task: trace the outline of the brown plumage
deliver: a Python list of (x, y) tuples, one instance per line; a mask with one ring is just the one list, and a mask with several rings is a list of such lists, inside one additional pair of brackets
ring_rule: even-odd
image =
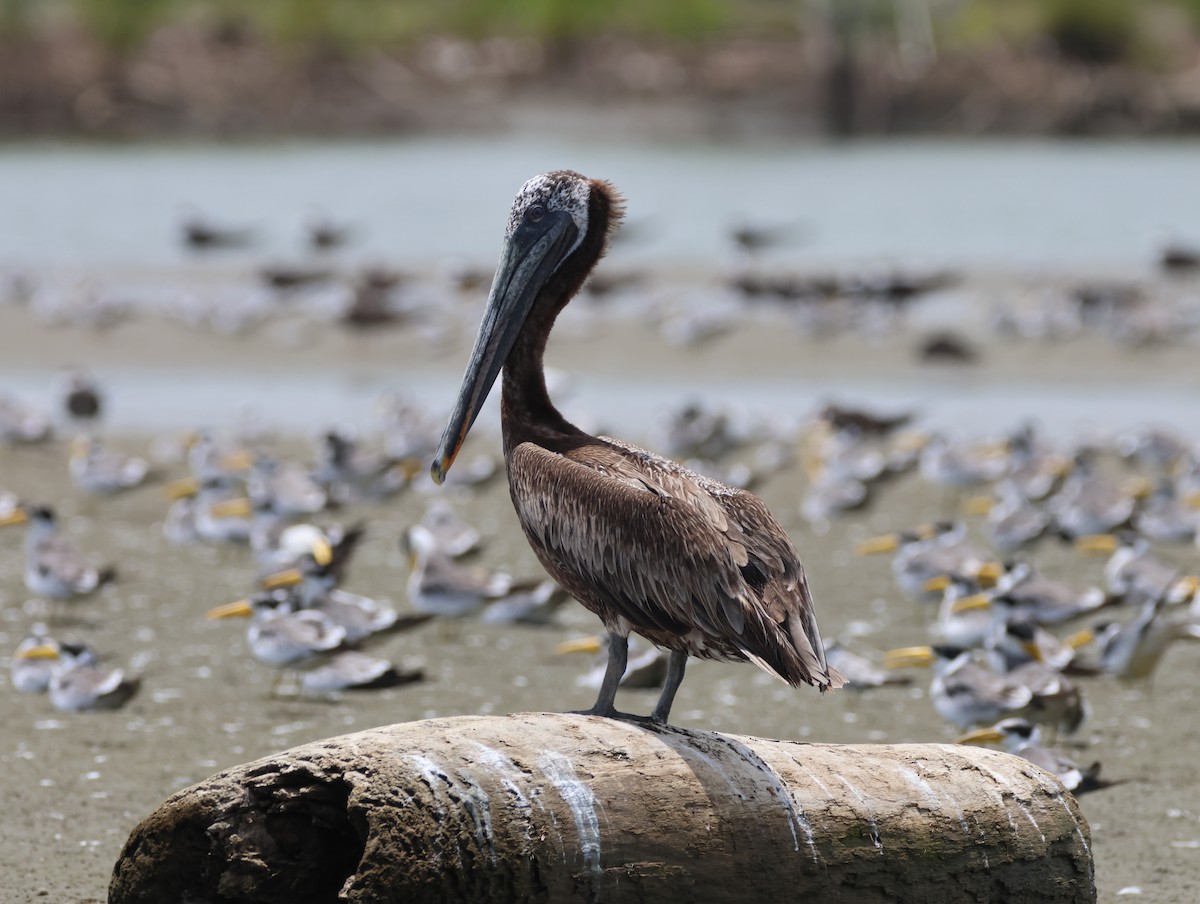
[(590, 435), (566, 421), (548, 398), (542, 364), (547, 337), (559, 312), (578, 291), (600, 257), (622, 214), (621, 200), (611, 185), (566, 170), (537, 177), (521, 188), (513, 207), (501, 260), (456, 407), (445, 432), (432, 472), (439, 483), (449, 468), (502, 365), (502, 436), (512, 499), (528, 541), (550, 575), (603, 621), (611, 636), (609, 668), (592, 713), (618, 716), (612, 704), (625, 663), (629, 633), (635, 632), (672, 651), (670, 675), (651, 719), (665, 723), (688, 657), (752, 662), (792, 685), (811, 684), (823, 690), (843, 684), (842, 676), (827, 666), (805, 574), (791, 540), (760, 499), (629, 444)]

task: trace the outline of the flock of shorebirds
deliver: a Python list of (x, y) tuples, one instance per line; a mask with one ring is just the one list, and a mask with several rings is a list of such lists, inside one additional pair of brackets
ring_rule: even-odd
[[(471, 295), (488, 282), (489, 274), (479, 267), (453, 264), (436, 273), (416, 273), (380, 265), (350, 266), (344, 256), (362, 232), (352, 224), (319, 215), (304, 222), (298, 253), (255, 266), (252, 280), (214, 284), (201, 291), (187, 285), (107, 283), (89, 278), (60, 279), (30, 272), (12, 274), (0, 297), (27, 306), (37, 321), (45, 326), (106, 330), (138, 317), (158, 316), (223, 335), (269, 332), (269, 325), (292, 318), (304, 323), (338, 322), (352, 329), (404, 328), (437, 345), (452, 339), (445, 316), (445, 298)], [(778, 315), (802, 336), (823, 338), (850, 333), (872, 338), (895, 333), (915, 304), (937, 292), (957, 287), (961, 275), (949, 271), (871, 267), (862, 271), (801, 273), (778, 269), (763, 255), (802, 241), (805, 230), (796, 222), (766, 224), (741, 222), (725, 229), (729, 257), (715, 278), (681, 292), (640, 268), (618, 266), (593, 276), (581, 291), (592, 306), (574, 310), (576, 329), (586, 329), (588, 310), (619, 310), (625, 301), (630, 315), (646, 320), (673, 346), (699, 346), (732, 331), (753, 311)], [(1200, 250), (1174, 243), (1163, 248), (1158, 263), (1168, 282), (1157, 284), (1130, 280), (1037, 281), (1022, 291), (1008, 290), (991, 304), (985, 289), (980, 304), (992, 308), (983, 328), (998, 337), (1040, 342), (1063, 342), (1094, 334), (1126, 347), (1171, 344), (1192, 340), (1200, 329), (1200, 311), (1191, 292), (1174, 292), (1170, 277), (1200, 273)], [(252, 225), (223, 223), (193, 212), (179, 224), (180, 245), (206, 259), (228, 252), (255, 254), (262, 234)], [(934, 331), (916, 339), (918, 359), (929, 362), (973, 363), (981, 356), (976, 342), (955, 331)], [(654, 231), (652, 222), (628, 225), (613, 237), (616, 244)], [(289, 344), (304, 340), (302, 328), (281, 328), (276, 335)]]
[[(1085, 681), (1100, 674), (1132, 682), (1148, 680), (1173, 642), (1200, 639), (1200, 578), (1173, 563), (1188, 546), (1200, 546), (1200, 448), (1185, 438), (1160, 430), (1135, 431), (1071, 450), (1056, 447), (1029, 423), (974, 445), (922, 430), (910, 414), (890, 416), (829, 404), (791, 435), (735, 428), (729, 414), (692, 402), (674, 411), (661, 440), (673, 454), (736, 485), (756, 485), (786, 468), (800, 467), (807, 477), (799, 509), (807, 519), (825, 523), (867, 506), (896, 481), (917, 479), (929, 484), (928, 499), (947, 517), (858, 543), (858, 555), (890, 555), (898, 594), (928, 606), (931, 644), (863, 657), (839, 642), (826, 645), (829, 664), (855, 689), (905, 684), (911, 667), (933, 666), (929, 698), (946, 721), (967, 732), (964, 742), (998, 742), (1052, 770), (1075, 791), (1104, 786), (1094, 766), (1081, 767), (1048, 742), (1077, 730), (1086, 719)], [(273, 693), (313, 695), (394, 686), (423, 677), (367, 652), (374, 640), (436, 620), (475, 617), (491, 623), (549, 625), (568, 596), (552, 579), (517, 581), (507, 572), (464, 563), (485, 542), (481, 532), (439, 497), (399, 540), (411, 564), (404, 612), (342, 587), (364, 528), (324, 520), (330, 506), (388, 500), (406, 489), (437, 446), (436, 422), (414, 405), (391, 400), (381, 406), (377, 437), (370, 447), (333, 430), (317, 438), (311, 463), (282, 459), (206, 431), (182, 439), (187, 475), (160, 486), (169, 499), (162, 526), (171, 542), (237, 544), (248, 547), (259, 567), (260, 585), (244, 599), (211, 609), (210, 618), (248, 617), (247, 648), (256, 659), (279, 672)], [(11, 684), (22, 693), (47, 692), (56, 709), (72, 711), (121, 707), (138, 689), (138, 679), (104, 663), (88, 644), (56, 639), (40, 624), (12, 651)], [(86, 599), (120, 575), (95, 565), (57, 530), (53, 509), (0, 495), (0, 525), (27, 523), (25, 583), (29, 592), (60, 607)], [(162, 475), (144, 459), (118, 454), (90, 435), (102, 408), (102, 391), (83, 375), (72, 375), (63, 392), (63, 420), (77, 429), (65, 469), (79, 491), (100, 496), (123, 492)], [(1040, 575), (1033, 561), (1039, 544), (1069, 542), (1083, 555), (1106, 555), (1102, 586), (1074, 586)], [(649, 645), (632, 650), (621, 687), (660, 688), (667, 675), (667, 655)], [(455, 475), (468, 490), (496, 477), (496, 463), (483, 455)], [(604, 638), (565, 640), (559, 651), (605, 653)], [(34, 412), (0, 423), (10, 443)], [(50, 440), (49, 428), (19, 436), (24, 443)], [(598, 667), (580, 681), (598, 687), (605, 669)], [(1160, 558), (1160, 547), (1176, 547), (1173, 556)]]
[[(908, 683), (907, 668), (933, 666), (928, 698), (969, 743), (997, 742), (1058, 774), (1073, 791), (1102, 787), (1096, 766), (1080, 766), (1049, 742), (1078, 730), (1086, 718), (1085, 681), (1100, 674), (1132, 682), (1148, 680), (1173, 642), (1200, 639), (1200, 578), (1154, 552), (1158, 548), (1200, 545), (1200, 449), (1185, 438), (1158, 429), (1124, 433), (1106, 444), (1058, 449), (1029, 423), (975, 445), (922, 430), (911, 415), (888, 416), (836, 405), (827, 405), (791, 436), (735, 428), (729, 414), (691, 402), (673, 413), (661, 440), (673, 454), (736, 485), (756, 485), (789, 466), (807, 474), (800, 512), (818, 523), (864, 508), (895, 481), (921, 479), (946, 520), (916, 525), (857, 544), (859, 555), (890, 554), (898, 593), (928, 606), (931, 644), (864, 658), (838, 642), (826, 645), (829, 664), (857, 689)], [(161, 486), (170, 499), (162, 527), (172, 542), (239, 544), (248, 547), (260, 568), (260, 585), (244, 599), (211, 609), (210, 618), (248, 617), (247, 646), (251, 655), (279, 673), (273, 693), (314, 695), (393, 686), (422, 678), (366, 651), (375, 639), (437, 619), (476, 617), (492, 623), (551, 624), (568, 595), (551, 579), (517, 581), (508, 572), (464, 564), (485, 538), (440, 498), (399, 539), (412, 564), (404, 612), (341, 586), (364, 529), (321, 522), (329, 506), (386, 500), (405, 490), (437, 444), (436, 422), (416, 406), (391, 400), (382, 406), (377, 440), (369, 447), (332, 430), (318, 437), (310, 465), (280, 458), (204, 431), (183, 439), (187, 475)], [(57, 640), (40, 625), (12, 651), (11, 683), (21, 693), (47, 692), (56, 709), (71, 711), (120, 707), (138, 690), (138, 679), (103, 663), (92, 648), (76, 640)], [(0, 525), (27, 523), (25, 583), (30, 593), (60, 606), (87, 598), (120, 575), (94, 565), (56, 529), (54, 511), (0, 496)], [(102, 391), (82, 375), (72, 375), (63, 392), (63, 420), (78, 428), (65, 469), (78, 490), (95, 496), (123, 492), (157, 476), (147, 460), (118, 454), (88, 433), (102, 409)], [(1040, 544), (1067, 541), (1083, 555), (1107, 555), (1102, 586), (1075, 586), (1042, 576), (1032, 561)], [(667, 675), (666, 654), (648, 646), (632, 650), (621, 687), (660, 688)], [(36, 414), (27, 410), (0, 425), (9, 441), (48, 441), (50, 429), (17, 434)], [(494, 479), (496, 462), (480, 456), (456, 478), (467, 489)], [(564, 641), (559, 651), (605, 653), (606, 640), (592, 637)], [(580, 681), (600, 686), (601, 666)]]
[[(254, 657), (296, 681), (294, 692), (316, 694), (393, 685), (421, 678), (365, 651), (372, 639), (438, 619), (474, 617), (506, 623), (547, 624), (570, 595), (601, 617), (608, 639), (567, 642), (562, 649), (603, 649), (607, 660), (593, 714), (633, 719), (612, 706), (619, 684), (664, 687), (650, 721), (665, 723), (689, 657), (749, 661), (792, 685), (866, 688), (900, 683), (903, 668), (933, 666), (929, 697), (940, 715), (966, 733), (963, 743), (996, 742), (1054, 772), (1074, 791), (1102, 786), (1096, 766), (1081, 767), (1052, 744), (1084, 723), (1088, 710), (1081, 682), (1091, 675), (1147, 680), (1174, 641), (1200, 640), (1200, 578), (1157, 554), (1161, 545), (1200, 545), (1200, 447), (1166, 430), (1136, 431), (1111, 444), (1058, 449), (1030, 423), (978, 444), (919, 429), (912, 419), (829, 404), (796, 433), (738, 431), (727, 414), (690, 403), (670, 418), (664, 442), (681, 465), (617, 440), (592, 436), (566, 421), (549, 400), (540, 356), (554, 319), (587, 278), (621, 216), (621, 203), (610, 185), (565, 171), (530, 179), (515, 201), (499, 269), (460, 394), (444, 433), (423, 409), (398, 402), (384, 407), (376, 441), (368, 445), (335, 430), (321, 434), (309, 464), (200, 432), (185, 441), (187, 476), (171, 482), (163, 529), (171, 541), (247, 545), (261, 567), (259, 586), (244, 599), (211, 609), (210, 618), (248, 617), (247, 646)], [(811, 522), (824, 523), (865, 507), (892, 482), (918, 475), (943, 518), (858, 544), (860, 554), (893, 554), (892, 570), (900, 593), (929, 606), (932, 645), (889, 651), (879, 664), (820, 638), (805, 576), (791, 540), (750, 488), (795, 465), (807, 478), (800, 511)], [(524, 532), (552, 579), (518, 582), (508, 573), (462, 564), (482, 538), (444, 502), (433, 505), (399, 539), (410, 560), (409, 609), (403, 612), (341, 587), (364, 528), (324, 522), (330, 506), (385, 500), (404, 491), (432, 460), (434, 478), (470, 488), (491, 481), (501, 470), (488, 456), (449, 469), (502, 367), (505, 471)], [(137, 680), (105, 666), (87, 645), (56, 640), (40, 625), (12, 654), (12, 685), (22, 692), (46, 692), (59, 710), (120, 707), (137, 689)], [(51, 507), (3, 495), (0, 525), (27, 523), (25, 585), (37, 597), (62, 602), (86, 598), (120, 575), (92, 565), (58, 532)], [(136, 487), (152, 474), (147, 462), (118, 455), (83, 433), (72, 442), (69, 476), (84, 492), (104, 495)], [(1032, 557), (1052, 537), (1108, 558), (1102, 587), (1076, 587), (1039, 575)], [(53, 420), (0, 399), (0, 439), (36, 443), (50, 438)], [(100, 390), (79, 374), (65, 388), (64, 409), (74, 424), (93, 422), (103, 408)], [(640, 634), (668, 652), (629, 653), (629, 633)], [(1071, 623), (1087, 623), (1064, 637), (1055, 632)]]
[[(959, 739), (966, 743), (998, 743), (1056, 773), (1076, 793), (1104, 786), (1097, 763), (1083, 768), (1049, 742), (1078, 730), (1089, 713), (1082, 681), (1106, 674), (1126, 682), (1148, 682), (1174, 642), (1200, 640), (1200, 578), (1177, 562), (1200, 563), (1193, 551), (1200, 547), (1200, 445), (1160, 428), (1126, 432), (1108, 441), (1058, 449), (1029, 422), (972, 446), (910, 429), (905, 419), (835, 413), (825, 418), (811, 454), (807, 512), (814, 517), (831, 517), (844, 508), (865, 505), (871, 493), (907, 469), (918, 473), (949, 518), (865, 540), (855, 548), (859, 555), (891, 554), (894, 583), (904, 596), (929, 605), (930, 645), (890, 650), (881, 669), (831, 650), (830, 660), (863, 687), (895, 682), (896, 670), (933, 666), (929, 697), (941, 717), (967, 733)], [(1040, 544), (1068, 543), (1081, 555), (1107, 556), (1101, 586), (1078, 586), (1041, 575), (1035, 563)], [(983, 519), (969, 531), (967, 519)], [(817, 512), (814, 498), (828, 500)]]
[[(276, 692), (288, 675), (299, 681), (292, 693), (316, 694), (393, 686), (423, 677), (363, 651), (374, 639), (416, 627), (435, 618), (478, 616), (491, 623), (546, 624), (567, 596), (549, 579), (519, 581), (506, 572), (462, 563), (483, 544), (481, 533), (461, 518), (444, 498), (431, 503), (421, 520), (407, 527), (400, 542), (411, 563), (406, 613), (341, 586), (365, 528), (328, 521), (324, 513), (341, 506), (386, 501), (408, 488), (418, 463), (430, 458), (437, 441), (436, 426), (420, 408), (393, 397), (380, 402), (377, 440), (370, 449), (351, 435), (330, 429), (317, 438), (312, 463), (287, 460), (208, 430), (163, 440), (159, 447), (180, 459), (188, 474), (163, 484), (163, 466), (113, 450), (95, 436), (105, 394), (94, 381), (80, 373), (70, 375), (63, 388), (61, 416), (29, 409), (10, 399), (0, 410), (0, 437), (12, 444), (52, 443), (56, 428), (74, 432), (66, 468), (71, 481), (81, 492), (103, 498), (156, 481), (169, 500), (161, 525), (170, 542), (241, 545), (249, 548), (259, 568), (259, 586), (243, 600), (213, 608), (210, 619), (248, 616), (247, 647), (256, 659), (279, 670)], [(12, 685), (21, 692), (48, 692), (55, 708), (70, 711), (119, 708), (137, 691), (138, 680), (101, 664), (99, 655), (84, 643), (56, 641), (42, 623), (14, 651), (11, 667)], [(0, 492), (0, 526), (26, 525), (24, 583), (29, 592), (50, 605), (50, 621), (120, 577), (115, 567), (98, 567), (58, 529), (54, 508)], [(498, 471), (494, 459), (482, 456), (465, 466), (454, 482), (467, 489), (492, 481)]]

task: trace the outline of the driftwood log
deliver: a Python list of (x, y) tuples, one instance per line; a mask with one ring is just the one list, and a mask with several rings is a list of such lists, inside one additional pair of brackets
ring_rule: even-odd
[(776, 741), (651, 726), (570, 714), (521, 714), (504, 717), (463, 717), (393, 725), (314, 743), (228, 770), (174, 795), (134, 830), (116, 864), (109, 902), (228, 902), (607, 901), (636, 902), (720, 901), (925, 902), (995, 901), (1082, 902), (1095, 901), (1088, 828), (1073, 799), (1053, 777), (1020, 758), (988, 750), (931, 744), (839, 746)]

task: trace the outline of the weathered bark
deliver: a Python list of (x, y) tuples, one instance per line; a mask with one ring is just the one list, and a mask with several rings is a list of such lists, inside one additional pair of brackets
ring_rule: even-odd
[(1095, 900), (1088, 826), (1057, 780), (1020, 758), (992, 751), (946, 745), (819, 745), (720, 735), (574, 715), (522, 714), (497, 718), (467, 717), (393, 725), (314, 743), (229, 770), (174, 795), (134, 830), (114, 870), (109, 902), (320, 902), (465, 901), (778, 901), (865, 902), (994, 901), (1082, 902)]

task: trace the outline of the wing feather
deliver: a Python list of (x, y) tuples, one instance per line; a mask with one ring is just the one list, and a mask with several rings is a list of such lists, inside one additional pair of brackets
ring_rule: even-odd
[(539, 558), (566, 589), (611, 626), (620, 618), (657, 644), (712, 658), (748, 659), (793, 685), (839, 686), (841, 677), (826, 665), (806, 580), (791, 541), (759, 499), (627, 444), (600, 438), (559, 454), (530, 443), (519, 444), (509, 455), (509, 472), (517, 514)]

